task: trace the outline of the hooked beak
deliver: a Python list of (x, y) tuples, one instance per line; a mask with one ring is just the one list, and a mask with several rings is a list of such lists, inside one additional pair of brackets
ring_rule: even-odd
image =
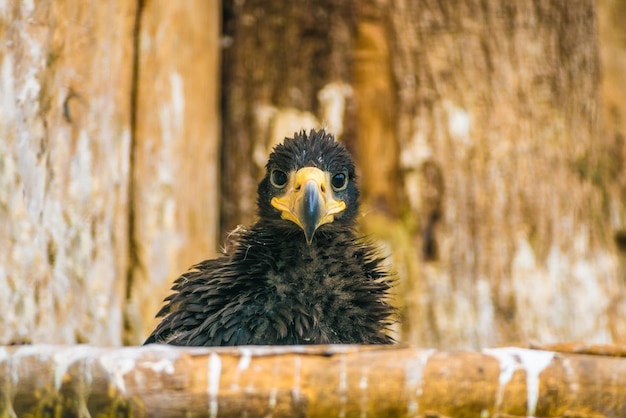
[(322, 225), (334, 221), (334, 216), (347, 208), (345, 202), (336, 199), (332, 191), (330, 180), (330, 174), (314, 167), (306, 167), (297, 171), (290, 179), (284, 194), (273, 198), (271, 202), (272, 206), (281, 212), (281, 218), (295, 223), (303, 230), (308, 244), (310, 244), (317, 229)]

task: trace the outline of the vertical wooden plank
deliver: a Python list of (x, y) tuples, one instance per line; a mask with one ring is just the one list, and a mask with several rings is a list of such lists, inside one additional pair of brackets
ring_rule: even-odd
[(390, 46), (386, 33), (387, 29), (382, 10), (360, 16), (355, 38), (353, 67), (354, 75), (354, 94), (358, 98), (357, 119), (357, 145), (355, 152), (361, 175), (361, 190), (364, 200), (368, 205), (366, 210), (396, 218), (399, 214), (398, 193), (400, 189), (397, 184), (398, 174), (398, 152), (396, 134), (394, 78), (391, 65)]
[[(600, 93), (601, 139), (608, 145), (602, 157), (603, 174), (613, 180), (608, 190), (610, 197), (609, 221), (614, 231), (614, 237), (618, 251), (619, 277), (622, 283), (626, 284), (626, 94), (626, 29), (623, 23), (626, 18), (626, 3), (619, 0), (597, 0), (598, 27), (601, 73), (600, 84)], [(619, 293), (614, 294), (609, 322), (617, 342), (626, 343), (626, 323), (618, 319), (626, 316), (626, 305), (622, 302), (626, 297), (626, 289), (622, 286)]]
[(119, 344), (122, 324), (123, 287), (127, 254), (127, 229), (126, 225), (130, 104), (129, 95), (131, 81), (133, 1), (79, 2), (58, 0), (33, 2), (12, 1), (0, 3), (0, 152), (0, 317), (0, 344), (24, 342)]
[[(516, 341), (577, 340), (607, 342), (617, 338), (608, 322), (612, 303), (623, 303), (617, 277), (606, 191), (612, 180), (604, 174), (602, 163), (608, 145), (598, 130), (598, 61), (595, 3), (588, 0), (564, 2), (511, 2), (492, 0), (473, 5), (467, 2), (425, 1), (418, 6), (410, 1), (395, 2), (392, 9), (393, 58), (399, 90), (398, 133), (409, 216), (420, 221), (415, 255), (425, 255), (427, 218), (431, 207), (429, 192), (441, 181), (439, 218), (433, 239), (440, 249), (437, 257), (421, 259), (419, 284), (408, 298), (419, 302), (422, 316), (407, 320), (406, 331), (413, 343), (454, 347), (472, 347)], [(433, 166), (441, 175), (431, 176)]]
[(145, 2), (141, 15), (139, 41), (137, 121), (135, 144), (134, 186), (131, 195), (134, 217), (132, 240), (138, 251), (130, 272), (126, 343), (140, 343), (157, 323), (153, 319), (174, 279), (193, 264), (216, 255), (217, 226), (219, 221), (218, 203), (219, 131), (219, 64), (220, 2), (199, 0), (182, 2), (155, 1)]

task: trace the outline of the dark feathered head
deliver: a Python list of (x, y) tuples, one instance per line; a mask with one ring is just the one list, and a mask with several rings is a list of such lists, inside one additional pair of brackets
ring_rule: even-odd
[(356, 177), (354, 163), (346, 148), (323, 130), (317, 131), (311, 130), (308, 136), (303, 130), (275, 147), (266, 166), (266, 174), (258, 187), (258, 197), (259, 215), (262, 220), (281, 220), (285, 228), (302, 230), (307, 241), (310, 245), (316, 232), (324, 230), (329, 231), (337, 227), (342, 228), (353, 226), (358, 210), (358, 201), (359, 193), (355, 183)]

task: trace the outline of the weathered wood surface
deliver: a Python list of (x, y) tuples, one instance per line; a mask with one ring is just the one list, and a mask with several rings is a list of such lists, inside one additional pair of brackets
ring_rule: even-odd
[(619, 357), (585, 355), (519, 348), (486, 349), (479, 352), (463, 351), (449, 352), (398, 346), (324, 346), (242, 347), (226, 349), (186, 348), (153, 345), (118, 349), (87, 346), (25, 346), (0, 348), (0, 417), (41, 416), (226, 417), (230, 416), (317, 417), (614, 417), (626, 417), (626, 359)]
[(131, 187), (130, 269), (128, 274), (125, 343), (140, 344), (156, 324), (154, 317), (175, 279), (193, 265), (207, 258), (215, 258), (218, 249), (220, 140), (219, 91), (219, 40), (220, 10), (218, 1), (199, 0), (178, 2), (156, 0), (143, 2), (139, 18), (137, 46), (136, 127), (133, 144), (134, 150), (132, 158), (133, 174)]
[(610, 313), (618, 306), (624, 306), (624, 294), (612, 234), (611, 211), (623, 211), (618, 201), (609, 202), (606, 191), (613, 178), (604, 170), (611, 145), (598, 133), (599, 69), (594, 1), (578, 0), (569, 2), (487, 1), (480, 7), (454, 1), (394, 2), (392, 9), (392, 60), (398, 84), (398, 140), (400, 144), (403, 193), (408, 199), (406, 218), (416, 220), (416, 253), (424, 256), (406, 287), (407, 313), (411, 319), (403, 324), (403, 337), (419, 345), (454, 346), (493, 346), (508, 341), (538, 341), (581, 340), (599, 343), (623, 339), (624, 315)]
[[(604, 344), (624, 340), (626, 293), (614, 237), (624, 218), (623, 188), (616, 179), (623, 177), (624, 145), (601, 135), (599, 120), (600, 57), (595, 1), (587, 0), (545, 2), (489, 0), (480, 4), (451, 0), (385, 2), (355, 1), (349, 14), (334, 2), (319, 1), (309, 9), (276, 3), (226, 1), (226, 18), (224, 137), (225, 142), (223, 211), (226, 229), (253, 220), (257, 163), (262, 164), (265, 146), (290, 134), (286, 119), (305, 127), (322, 121), (324, 91), (329, 86), (344, 86), (334, 92), (341, 137), (356, 156), (362, 192), (362, 228), (387, 244), (400, 279), (397, 301), (402, 313), (401, 339), (422, 346), (479, 348), (514, 341), (586, 340)], [(611, 99), (619, 98), (621, 74), (613, 71), (608, 82), (613, 87)]]
[(77, 2), (64, 0), (32, 2), (12, 1), (0, 3), (0, 218), (0, 344), (32, 342), (109, 344), (140, 343), (154, 326), (154, 317), (173, 280), (191, 265), (217, 253), (219, 142), (219, 1), (174, 2), (140, 1)]
[(61, 0), (36, 2), (2, 2), (0, 9), (0, 308), (0, 343), (28, 342), (117, 344), (121, 342), (125, 276), (128, 257), (127, 236), (128, 180), (131, 169), (128, 157), (131, 144), (130, 101), (132, 78), (132, 45), (134, 2), (78, 2)]
[[(624, 24), (626, 17), (626, 2), (619, 0), (597, 0), (597, 12), (601, 70), (600, 89), (601, 100), (600, 115), (602, 124), (601, 139), (607, 143), (608, 153), (604, 162), (606, 171), (613, 181), (607, 191), (612, 200), (611, 223), (615, 230), (614, 238), (617, 244), (619, 264), (619, 276), (626, 282), (626, 211), (620, 210), (626, 203), (626, 93), (626, 28)], [(626, 304), (620, 303), (624, 298), (626, 291), (623, 287), (620, 295), (614, 294), (615, 301), (610, 312), (611, 316), (626, 317)], [(614, 333), (622, 336), (621, 343), (626, 339), (626, 324), (615, 324), (620, 326), (616, 327)]]
[(339, 138), (343, 139), (354, 135), (350, 120), (354, 114), (354, 108), (351, 104), (351, 88), (349, 84), (353, 21), (356, 10), (352, 1), (340, 2), (328, 0), (303, 4), (289, 1), (270, 2), (259, 0), (243, 2), (224, 0), (222, 87), (223, 91), (222, 114), (223, 131), (222, 156), (222, 237), (239, 224), (252, 224), (256, 211), (256, 188), (271, 148), (287, 136), (292, 137), (295, 131), (325, 126)]
[[(170, 282), (192, 263), (215, 255), (217, 230), (253, 222), (256, 181), (270, 145), (297, 129), (326, 125), (351, 147), (359, 163), (363, 193), (363, 229), (384, 240), (399, 274), (398, 302), (404, 319), (399, 338), (421, 345), (444, 347), (480, 347), (515, 341), (579, 340), (616, 343), (626, 339), (626, 214), (625, 137), (626, 133), (624, 3), (618, 0), (527, 1), (490, 0), (475, 4), (456, 0), (379, 2), (370, 0), (329, 1), (301, 4), (286, 1), (90, 2), (9, 0), (0, 5), (0, 209), (0, 343), (29, 342), (114, 344), (140, 342), (150, 331), (153, 316)], [(224, 121), (223, 152), (218, 149), (220, 117)], [(217, 72), (222, 57), (220, 93)]]

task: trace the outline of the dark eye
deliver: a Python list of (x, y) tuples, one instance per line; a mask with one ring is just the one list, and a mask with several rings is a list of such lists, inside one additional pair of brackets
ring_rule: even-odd
[(347, 173), (343, 172), (341, 172), (334, 175), (331, 180), (331, 184), (334, 190), (338, 192), (343, 190), (347, 187), (348, 179)]
[(288, 178), (287, 174), (283, 171), (279, 170), (273, 170), (270, 176), (270, 180), (272, 185), (278, 188), (282, 188), (287, 184)]

